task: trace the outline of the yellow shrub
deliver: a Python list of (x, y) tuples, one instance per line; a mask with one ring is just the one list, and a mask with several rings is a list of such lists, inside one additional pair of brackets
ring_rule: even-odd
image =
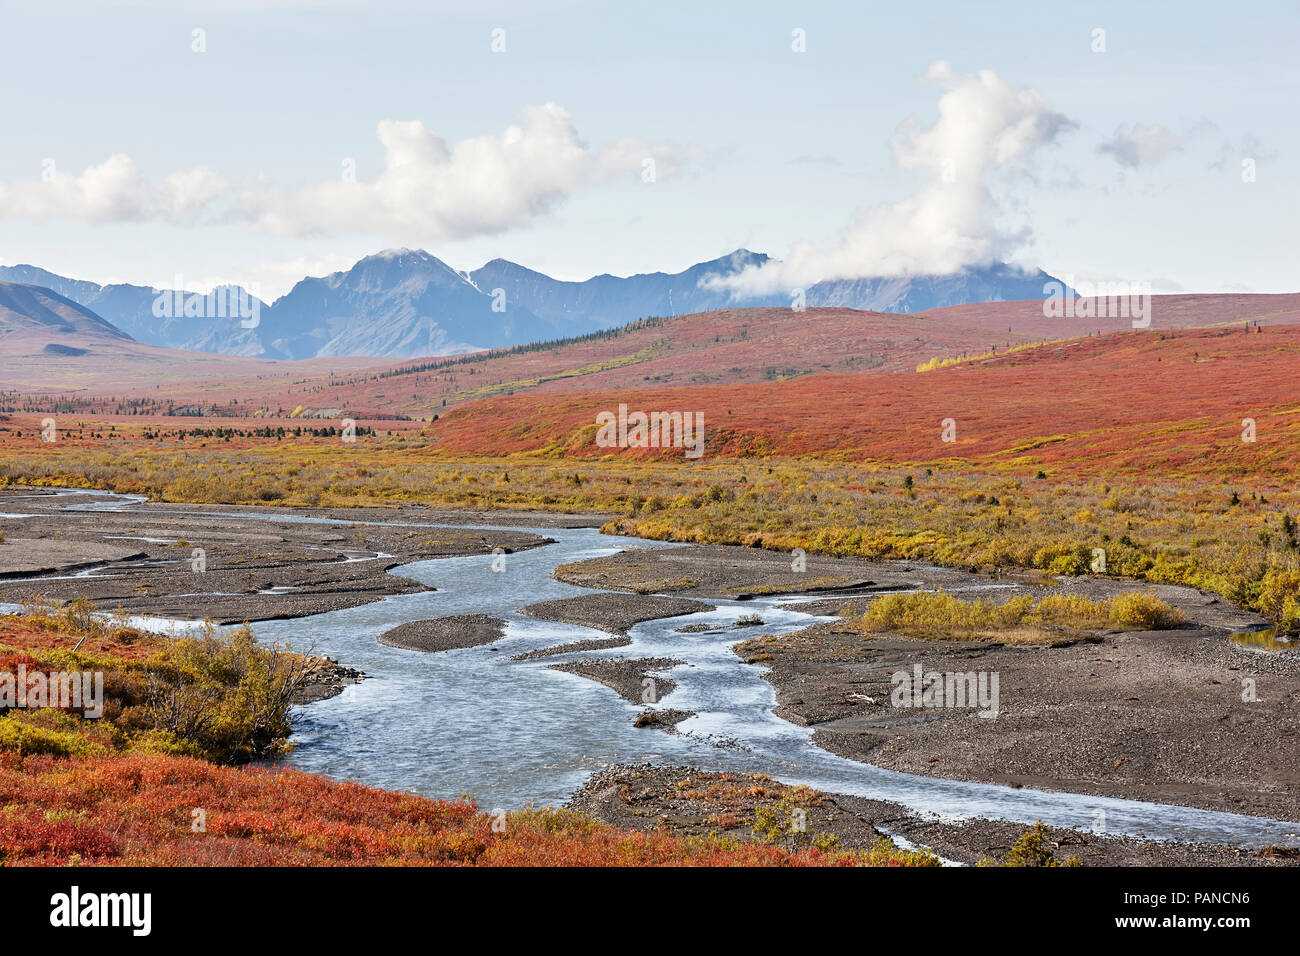
[(1110, 614), (1112, 622), (1119, 627), (1147, 630), (1170, 628), (1177, 625), (1183, 621), (1183, 614), (1153, 595), (1142, 593), (1130, 593), (1115, 597), (1110, 603)]
[(867, 608), (859, 622), (862, 630), (871, 633), (890, 632), (930, 637), (995, 635), (1014, 629), (1025, 631), (1019, 639), (1050, 639), (1050, 633), (1035, 634), (1036, 629), (1047, 628), (1082, 630), (1096, 630), (1112, 626), (1134, 629), (1157, 629), (1175, 626), (1183, 620), (1183, 614), (1151, 594), (1125, 593), (1107, 601), (1095, 601), (1079, 595), (1051, 594), (1036, 602), (1031, 595), (1019, 595), (1000, 605), (988, 599), (963, 601), (949, 593), (940, 591), (891, 594), (878, 598)]
[(0, 717), (0, 751), (13, 751), (25, 756), (40, 754), (59, 756), (78, 756), (101, 755), (107, 753), (107, 748), (74, 731), (67, 731), (34, 725), (10, 715)]
[(1105, 627), (1109, 620), (1109, 607), (1104, 603), (1099, 603), (1078, 595), (1053, 594), (1045, 597), (1039, 602), (1036, 612), (1037, 619), (1044, 624), (1085, 628), (1094, 628)]

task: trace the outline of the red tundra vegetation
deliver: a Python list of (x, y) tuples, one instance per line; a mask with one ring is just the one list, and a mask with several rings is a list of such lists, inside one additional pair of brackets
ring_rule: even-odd
[[(962, 462), (983, 467), (1043, 467), (1056, 474), (1145, 475), (1151, 468), (1188, 474), (1279, 476), (1291, 473), (1300, 455), (1300, 385), (1293, 371), (1300, 366), (1300, 326), (1269, 326), (1261, 328), (1129, 332), (1048, 344), (926, 371), (804, 376), (784, 382), (498, 397), (464, 405), (428, 428), (439, 452), (462, 455), (536, 452), (563, 457), (681, 458), (682, 449), (606, 449), (595, 444), (595, 414), (628, 402), (630, 410), (700, 411), (704, 414), (707, 458), (815, 455), (829, 460), (903, 463)], [(1243, 419), (1253, 419), (1257, 441), (1242, 442)], [(944, 421), (951, 419), (953, 441), (944, 441)]]
[[(295, 673), (292, 656), (255, 646), (242, 638), (167, 639), (90, 617), (88, 604), (55, 611), (35, 606), (27, 619), (0, 616), (0, 670), (104, 671), (104, 716), (92, 720), (70, 709), (12, 707), (0, 717), (0, 864), (7, 865), (851, 865), (932, 865), (933, 856), (881, 846), (867, 852), (829, 852), (813, 847), (798, 850), (717, 837), (685, 838), (666, 833), (621, 831), (569, 810), (520, 810), (498, 821), (468, 800), (433, 800), (246, 761), (280, 752), (289, 730), (280, 702)], [(178, 700), (190, 720), (179, 725), (168, 719)], [(220, 713), (204, 720), (201, 707)]]
[(903, 866), (921, 862), (921, 855), (900, 851), (887, 855), (825, 852), (814, 848), (793, 852), (770, 845), (709, 838), (685, 839), (665, 833), (623, 832), (573, 812), (551, 809), (508, 813), (503, 829), (471, 802), (434, 800), (326, 779), (292, 770), (223, 767), (196, 758), (142, 754), (79, 759), (21, 755), (0, 753), (0, 848), (6, 865), (702, 865), (784, 866), (881, 864)]

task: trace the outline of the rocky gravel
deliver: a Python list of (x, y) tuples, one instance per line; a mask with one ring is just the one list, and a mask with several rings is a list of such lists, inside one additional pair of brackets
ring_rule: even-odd
[(552, 669), (587, 677), (611, 688), (627, 701), (638, 704), (653, 703), (666, 696), (676, 687), (675, 682), (656, 673), (681, 665), (682, 661), (663, 658), (645, 658), (633, 659), (618, 658), (614, 659), (581, 660), (550, 665)]
[[(926, 818), (896, 804), (790, 786), (763, 775), (712, 772), (695, 766), (614, 766), (593, 774), (567, 805), (617, 827), (700, 837), (715, 835), (743, 841), (768, 840), (796, 850), (817, 843), (842, 850), (868, 849), (883, 837), (929, 849), (945, 861), (971, 865), (986, 861), (1000, 863), (1028, 828), (1027, 824), (979, 819), (955, 822)], [(1084, 866), (1300, 866), (1300, 853), (1283, 848), (1249, 850), (1213, 845), (1148, 841), (1061, 828), (1047, 828), (1046, 845), (1058, 863), (1074, 857)], [(761, 809), (782, 825), (776, 831), (757, 817)], [(801, 831), (795, 828), (791, 810), (802, 810)]]
[(377, 639), (381, 644), (402, 649), (424, 652), (437, 652), (486, 645), (499, 640), (504, 633), (505, 623), (497, 618), (480, 614), (467, 614), (404, 623), (380, 634)]
[[(1197, 622), (1196, 597), (1181, 601), (1190, 621), (1174, 630), (1103, 633), (1048, 645), (1004, 645), (993, 642), (864, 635), (837, 622), (818, 624), (801, 634), (747, 644), (739, 653), (768, 670), (765, 677), (777, 690), (778, 716), (815, 729), (814, 742), (835, 753), (890, 769), (932, 776), (1131, 798), (1300, 821), (1300, 654), (1261, 652), (1231, 645), (1227, 629)], [(924, 674), (984, 674), (999, 681), (996, 716), (980, 716), (980, 707), (897, 707), (894, 674), (914, 674), (918, 664)], [(1203, 620), (1237, 626), (1241, 614), (1207, 601)]]
[(614, 593), (597, 593), (563, 599), (541, 602), (523, 607), (520, 611), (536, 618), (592, 628), (625, 637), (628, 630), (637, 623), (712, 609), (714, 605), (692, 600)]
[(345, 687), (359, 682), (365, 679), (363, 672), (343, 665), (333, 658), (323, 656), (307, 657), (303, 679), (292, 698), (293, 703), (299, 705), (312, 703), (333, 697), (342, 692)]
[[(32, 489), (0, 488), (0, 512), (25, 516), (4, 519), (5, 542), (0, 544), (0, 570), (10, 569), (0, 582), (5, 601), (38, 596), (56, 603), (86, 597), (103, 610), (123, 609), (131, 614), (226, 624), (295, 617), (358, 606), (391, 595), (428, 590), (423, 584), (388, 572), (401, 565), (422, 559), (525, 550), (552, 540), (528, 531), (424, 527), (450, 519), (451, 513), (418, 507), (296, 510), (282, 519), (258, 509), (149, 502), (113, 510), (63, 511), (67, 504), (103, 505), (104, 499), (93, 496), (58, 496)], [(476, 523), (487, 515), (466, 512), (462, 524)], [(500, 522), (521, 521), (521, 515), (505, 514)], [(326, 519), (337, 523), (306, 522), (299, 518)]]

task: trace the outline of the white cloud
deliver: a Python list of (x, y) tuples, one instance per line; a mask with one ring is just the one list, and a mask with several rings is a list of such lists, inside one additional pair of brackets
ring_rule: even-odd
[(150, 186), (129, 156), (117, 154), (97, 165), (90, 166), (77, 176), (62, 174), (53, 160), (44, 160), (41, 179), (8, 187), (0, 183), (0, 210), (6, 217), (35, 220), (58, 218), (73, 218), (88, 222), (106, 222), (130, 220), (147, 214)]
[(151, 183), (129, 155), (116, 154), (74, 175), (61, 171), (54, 160), (45, 160), (41, 179), (0, 185), (0, 218), (39, 221), (66, 219), (93, 224), (158, 221), (183, 222), (192, 221), (229, 190), (229, 184), (210, 168), (201, 166), (173, 173), (159, 183)]
[(1135, 124), (1131, 126), (1119, 125), (1111, 138), (1098, 145), (1098, 152), (1111, 154), (1120, 165), (1133, 168), (1156, 162), (1181, 145), (1181, 140), (1167, 128), (1159, 124)]
[(752, 267), (730, 277), (709, 277), (707, 284), (740, 292), (769, 293), (807, 287), (823, 280), (863, 277), (944, 274), (1007, 257), (1026, 238), (1023, 233), (1009, 234), (995, 223), (998, 208), (989, 186), (994, 176), (1020, 174), (1033, 153), (1075, 124), (1051, 108), (1043, 96), (1033, 89), (1014, 89), (990, 70), (959, 76), (945, 60), (931, 65), (925, 77), (945, 91), (938, 101), (939, 119), (926, 129), (913, 117), (901, 124), (890, 142), (898, 168), (925, 170), (929, 180), (913, 195), (898, 202), (882, 204), (858, 213), (837, 242), (824, 248), (806, 244), (795, 246), (785, 260)]
[(173, 173), (164, 180), (157, 198), (157, 204), (163, 217), (170, 220), (180, 220), (204, 210), (225, 194), (230, 187), (226, 180), (209, 167), (199, 166), (189, 170)]
[(76, 176), (55, 175), (51, 181), (36, 180), (0, 186), (0, 218), (33, 220), (70, 219), (96, 223), (157, 221), (177, 224), (246, 222), (274, 235), (398, 234), (422, 241), (449, 240), (498, 233), (527, 223), (578, 191), (623, 176), (641, 175), (645, 161), (653, 159), (655, 179), (668, 177), (701, 154), (699, 147), (675, 147), (626, 138), (597, 150), (581, 141), (569, 112), (551, 103), (524, 108), (517, 122), (500, 134), (470, 138), (449, 145), (418, 121), (383, 120), (376, 131), (385, 152), (384, 167), (374, 179), (331, 180), (300, 188), (285, 187), (261, 177), (234, 186), (205, 165), (171, 174), (159, 183), (150, 182), (127, 155), (116, 155)]
[(569, 112), (554, 104), (525, 107), (518, 121), (500, 135), (468, 138), (449, 146), (419, 122), (381, 121), (377, 133), (385, 151), (385, 167), (373, 181), (329, 182), (290, 192), (259, 187), (248, 188), (240, 201), (245, 213), (267, 232), (283, 235), (319, 235), (347, 232), (394, 233), (434, 241), (497, 233), (528, 222), (578, 190), (641, 170), (644, 159), (654, 159), (656, 178), (669, 175), (697, 153), (625, 139), (601, 150), (592, 150), (580, 139)]
[(61, 171), (54, 160), (45, 160), (41, 179), (0, 185), (0, 218), (39, 221), (66, 219), (94, 224), (156, 221), (187, 222), (193, 220), (229, 190), (229, 183), (205, 165), (174, 172), (158, 183), (151, 182), (129, 155), (115, 154), (75, 175)]

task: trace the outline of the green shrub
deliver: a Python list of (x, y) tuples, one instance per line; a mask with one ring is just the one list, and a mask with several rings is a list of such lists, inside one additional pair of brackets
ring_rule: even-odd
[(1056, 860), (1049, 842), (1050, 832), (1040, 819), (1035, 825), (1020, 836), (1008, 852), (1001, 865), (987, 859), (980, 862), (980, 866), (1025, 867), (1077, 867), (1082, 865), (1077, 857), (1069, 857), (1064, 862)]
[(38, 725), (10, 714), (0, 718), (0, 751), (13, 751), (25, 756), (42, 754), (62, 757), (102, 755), (108, 753), (108, 748), (73, 729), (69, 730)]
[(208, 634), (201, 637), (176, 639), (163, 659), (151, 671), (146, 704), (154, 729), (200, 748), (207, 756), (220, 762), (239, 763), (274, 756), (284, 751), (291, 728), (289, 712), (293, 695), (303, 679), (302, 660), (277, 648), (261, 648), (247, 625), (226, 638)]

